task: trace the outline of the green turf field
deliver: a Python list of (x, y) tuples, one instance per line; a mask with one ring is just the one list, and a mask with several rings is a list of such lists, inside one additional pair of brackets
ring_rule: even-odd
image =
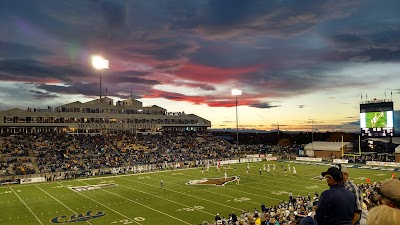
[(387, 127), (387, 112), (367, 112), (366, 115), (366, 126), (369, 128), (380, 128)]
[[(260, 209), (260, 204), (273, 205), (282, 200), (288, 200), (288, 192), (292, 191), (294, 196), (312, 194), (327, 189), (326, 181), (312, 179), (329, 166), (297, 164), (291, 163), (296, 168), (298, 175), (289, 174), (285, 176), (279, 162), (267, 162), (250, 163), (250, 174), (245, 173), (247, 164), (236, 164), (236, 173), (233, 169), (234, 165), (227, 169), (228, 176), (241, 175), (239, 186), (234, 181), (223, 186), (197, 185), (186, 185), (187, 181), (204, 178), (221, 178), (225, 175), (222, 169), (219, 173), (214, 166), (203, 175), (200, 168), (137, 174), (70, 180), (57, 182), (4, 186), (0, 186), (0, 224), (4, 225), (37, 224), (53, 224), (57, 222), (72, 224), (96, 224), (100, 225), (117, 224), (143, 224), (154, 225), (199, 224), (205, 220), (212, 221), (216, 213), (226, 217), (230, 213), (234, 211), (238, 216), (243, 208), (247, 210)], [(349, 168), (350, 177), (357, 183), (365, 182), (365, 178), (369, 177), (372, 182), (390, 178), (392, 172), (378, 170)], [(99, 184), (117, 184), (117, 186), (77, 192), (68, 187), (95, 185)], [(258, 170), (268, 163), (276, 163), (276, 171), (269, 174), (263, 171), (261, 176)], [(164, 188), (160, 188), (160, 179), (163, 179)], [(93, 218), (86, 221), (79, 221), (83, 218)]]

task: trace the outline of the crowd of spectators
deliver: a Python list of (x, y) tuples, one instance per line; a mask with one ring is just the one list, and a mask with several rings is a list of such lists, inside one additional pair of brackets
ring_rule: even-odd
[[(26, 134), (5, 137), (0, 140), (0, 175), (24, 175), (38, 173), (54, 173), (63, 172), (62, 179), (73, 178), (80, 174), (89, 176), (104, 168), (117, 168), (126, 172), (127, 170), (134, 171), (163, 169), (188, 162), (195, 162), (196, 166), (203, 165), (207, 161), (213, 161), (233, 158), (238, 156), (234, 146), (224, 140), (209, 133), (170, 133), (150, 135), (136, 135), (124, 133), (112, 135), (76, 135), (53, 133), (43, 133), (41, 134)], [(294, 197), (290, 195), (287, 201), (283, 201), (276, 205), (268, 206), (262, 204), (260, 209), (243, 210), (237, 215), (233, 212), (225, 217), (221, 217), (218, 213), (211, 223), (204, 221), (202, 225), (211, 224), (274, 225), (293, 225), (300, 224), (303, 219), (315, 216), (320, 198), (319, 193), (312, 195)], [(364, 201), (362, 215), (366, 214), (370, 208), (383, 204), (382, 198), (376, 197), (380, 189), (381, 183), (361, 184), (357, 185)], [(388, 155), (380, 154), (364, 154), (356, 158), (359, 162), (370, 160), (387, 160)], [(290, 149), (271, 148), (271, 151), (279, 152), (283, 156), (290, 158)], [(393, 207), (400, 202), (400, 193), (395, 193), (395, 198), (389, 196), (387, 202), (394, 200)], [(259, 146), (246, 146), (246, 150), (259, 153)], [(45, 178), (50, 180), (57, 179), (57, 175), (53, 174)], [(400, 192), (400, 184), (396, 190)]]
[(152, 165), (153, 170), (156, 168), (161, 169), (178, 163), (193, 162), (200, 162), (206, 160), (226, 159), (235, 157), (235, 153), (230, 143), (209, 133), (184, 133), (174, 134), (170, 133), (150, 135), (138, 134), (98, 135), (91, 136), (87, 135), (73, 135), (62, 133), (42, 133), (40, 134), (27, 134), (16, 136), (3, 138), (0, 143), (0, 154), (4, 156), (4, 161), (0, 163), (0, 175), (18, 175), (35, 173), (68, 172), (79, 173), (87, 171), (92, 171), (107, 168), (122, 168), (131, 169), (140, 165)]
[[(308, 225), (318, 225), (314, 218), (317, 210), (319, 201), (321, 196), (317, 192), (312, 195), (292, 197), (291, 192), (289, 193), (288, 199), (276, 205), (268, 206), (262, 204), (260, 208), (249, 210), (242, 209), (238, 216), (234, 212), (225, 216), (223, 216), (217, 213), (213, 221), (211, 222), (205, 221), (199, 225), (218, 225), (222, 224), (229, 225)], [(357, 186), (361, 192), (363, 201), (362, 212), (360, 219), (357, 223), (362, 225), (383, 224), (399, 224), (397, 223), (374, 223), (374, 221), (367, 223), (368, 212), (375, 207), (385, 204), (382, 199), (385, 199), (384, 194), (389, 195), (389, 199), (394, 203), (388, 205), (394, 208), (400, 208), (399, 202), (400, 198), (400, 181), (398, 180), (383, 182), (385, 187), (381, 188), (382, 182), (376, 182), (369, 184), (358, 184)], [(396, 209), (398, 210), (393, 212), (398, 217), (400, 214), (400, 209)], [(400, 222), (400, 217), (396, 219)], [(374, 214), (374, 220), (377, 218)]]
[(343, 159), (345, 159), (349, 160), (350, 163), (364, 163), (368, 161), (374, 161), (391, 162), (395, 162), (395, 155), (393, 154), (384, 153), (370, 152), (364, 152), (360, 155), (362, 156), (344, 156)]

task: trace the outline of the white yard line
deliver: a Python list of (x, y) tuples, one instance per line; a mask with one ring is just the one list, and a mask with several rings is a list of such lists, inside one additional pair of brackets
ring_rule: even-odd
[[(267, 198), (269, 199), (281, 201), (282, 199), (275, 198), (266, 196), (253, 193), (242, 191), (237, 190), (232, 188), (227, 187), (229, 186), (224, 186), (223, 188), (231, 190), (238, 192), (240, 192), (248, 194), (255, 195), (261, 197)], [(223, 195), (215, 192), (214, 192), (203, 190), (199, 190), (202, 191), (203, 191), (216, 194), (219, 195)], [(119, 179), (127, 180), (129, 179), (125, 179), (121, 178)], [(228, 197), (230, 196), (225, 195), (224, 196)], [(233, 198), (233, 199), (236, 197), (230, 197)], [(173, 177), (172, 177), (172, 178), (176, 179)], [(156, 179), (151, 179), (154, 180)], [(170, 175), (169, 177), (171, 177)], [(136, 180), (135, 182), (137, 182)], [(139, 181), (138, 183), (140, 183)], [(183, 194), (182, 192), (181, 194)], [(252, 203), (254, 203), (253, 201)]]
[[(170, 189), (164, 188), (164, 190), (166, 190), (180, 194), (181, 194), (195, 198), (212, 203), (217, 205), (221, 205), (221, 206), (237, 210), (241, 211), (240, 210), (242, 209), (238, 208), (232, 207), (225, 204), (224, 204), (217, 202), (202, 198), (192, 195), (176, 191)], [(155, 186), (140, 182), (127, 179), (121, 178), (118, 179), (126, 180), (132, 182), (134, 182), (149, 186), (153, 187), (157, 187)]]
[[(227, 197), (232, 199), (236, 199), (239, 197), (234, 197), (227, 195), (219, 193), (212, 192), (210, 191), (204, 190), (202, 191), (207, 192), (213, 194), (222, 196)], [(245, 202), (256, 204), (254, 205), (259, 205), (259, 202), (247, 201)]]
[(36, 215), (30, 208), (20, 197), (13, 189), (11, 186), (10, 188), (14, 193), (20, 200), (28, 209), (37, 220), (39, 223), (43, 225), (43, 224), (40, 220)]
[[(191, 225), (191, 223), (185, 221), (173, 216), (158, 210), (145, 205), (138, 202), (134, 201), (130, 199), (119, 195), (103, 189), (101, 189), (101, 190), (110, 194), (112, 194), (119, 197), (132, 202), (139, 205), (152, 210), (162, 214), (179, 221), (186, 224), (190, 224)], [(87, 185), (91, 185), (82, 181), (79, 181)]]
[[(33, 185), (36, 187), (46, 194), (50, 197), (52, 198), (61, 204), (75, 214), (79, 214), (73, 210), (63, 203), (57, 199), (41, 188), (36, 185)], [(88, 221), (86, 221), (87, 223), (91, 224), (93, 224)]]
[[(143, 193), (149, 195), (150, 195), (157, 198), (171, 202), (185, 207), (192, 207), (172, 200), (161, 197), (153, 194), (142, 191), (129, 187), (121, 185), (118, 185), (118, 186), (126, 188), (132, 190)], [(202, 212), (209, 215), (213, 215), (214, 216), (215, 214), (201, 210), (195, 210), (201, 212)]]
[[(69, 190), (86, 198), (100, 205), (101, 205), (106, 208), (129, 220), (132, 222), (134, 222), (141, 225), (140, 223), (121, 213), (103, 204), (87, 196), (86, 196), (79, 192), (75, 191), (74, 191), (71, 189), (69, 189)], [(58, 181), (57, 183), (59, 183), (61, 185)]]

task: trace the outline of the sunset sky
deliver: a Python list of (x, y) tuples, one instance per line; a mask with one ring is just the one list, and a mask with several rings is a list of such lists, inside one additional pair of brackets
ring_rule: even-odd
[(172, 112), (182, 111), (196, 114), (211, 121), (213, 128), (236, 128), (235, 99), (230, 90), (236, 87), (244, 92), (238, 97), (239, 127), (243, 129), (275, 130), (278, 123), (281, 130), (311, 130), (311, 122), (317, 131), (359, 131), (359, 105), (361, 100), (372, 99), (393, 99), (395, 108), (395, 126), (399, 127), (400, 95), (400, 0), (338, 0), (326, 1), (304, 0), (126, 0), (91, 0), (69, 1), (41, 0), (0, 0), (0, 111), (16, 107), (23, 109), (56, 106), (75, 101), (88, 101), (99, 97), (99, 72), (91, 67), (90, 56), (97, 54), (109, 59), (110, 68), (103, 71), (103, 94), (118, 100), (132, 96), (146, 105), (158, 105)]

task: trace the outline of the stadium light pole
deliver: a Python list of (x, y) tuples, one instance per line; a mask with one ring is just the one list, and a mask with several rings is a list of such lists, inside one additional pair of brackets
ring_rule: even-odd
[(314, 150), (313, 147), (313, 138), (314, 128), (313, 123), (314, 125), (314, 120), (311, 120), (311, 125), (312, 137), (312, 141), (311, 139), (312, 145), (312, 150)]
[(238, 126), (238, 95), (241, 95), (242, 94), (242, 90), (236, 89), (232, 89), (231, 91), (232, 95), (235, 95), (236, 112), (236, 139), (237, 137), (236, 141), (237, 147), (239, 151), (239, 143)]
[(104, 69), (108, 69), (109, 67), (109, 60), (107, 60), (100, 56), (93, 56), (91, 57), (92, 61), (92, 65), (95, 69), (99, 70), (100, 75), (99, 78), (100, 79), (99, 84), (99, 95), (101, 101), (102, 95), (102, 70)]

